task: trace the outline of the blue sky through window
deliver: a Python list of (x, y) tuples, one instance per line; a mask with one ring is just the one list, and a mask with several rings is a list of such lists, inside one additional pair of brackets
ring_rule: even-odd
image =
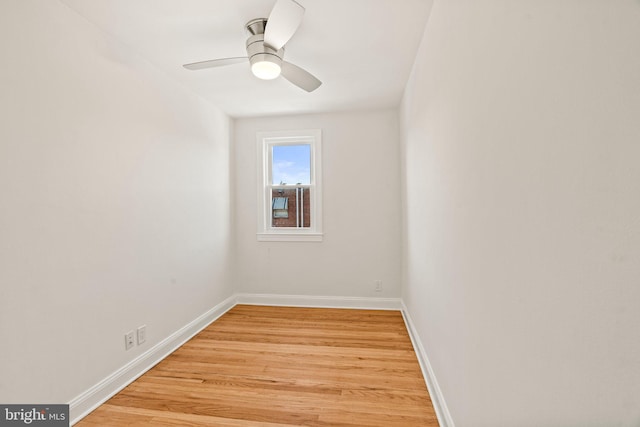
[(308, 143), (298, 145), (274, 145), (272, 153), (272, 184), (276, 185), (283, 184), (295, 185), (296, 184), (310, 184), (310, 153), (311, 147)]

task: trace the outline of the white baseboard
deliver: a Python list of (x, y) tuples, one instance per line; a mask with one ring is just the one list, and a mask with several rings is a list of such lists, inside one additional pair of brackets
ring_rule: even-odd
[(154, 346), (86, 391), (75, 398), (70, 403), (70, 413), (71, 425), (75, 424), (92, 411), (154, 366), (223, 314), (236, 305), (236, 297), (233, 295)]
[(400, 298), (380, 298), (358, 297), (320, 296), (288, 295), (262, 294), (236, 294), (238, 304), (278, 306), (306, 307), (319, 308), (339, 308), (362, 309), (395, 310), (402, 310), (402, 303)]
[(440, 427), (456, 427), (448, 409), (443, 395), (438, 383), (426, 353), (418, 334), (412, 321), (406, 305), (402, 301), (402, 314), (421, 368), (438, 420)]

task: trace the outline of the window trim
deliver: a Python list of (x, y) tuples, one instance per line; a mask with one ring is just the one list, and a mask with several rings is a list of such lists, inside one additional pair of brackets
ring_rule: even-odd
[[(319, 242), (323, 240), (322, 224), (322, 174), (321, 155), (322, 151), (321, 130), (317, 129), (309, 130), (257, 132), (257, 153), (258, 157), (257, 166), (258, 203), (257, 222), (257, 241), (263, 241)], [(272, 152), (271, 147), (275, 145), (301, 145), (306, 144), (311, 145), (310, 156), (310, 184), (305, 186), (311, 188), (310, 210), (311, 216), (311, 226), (303, 228), (277, 227), (271, 227), (271, 192), (273, 188), (278, 188), (282, 186), (272, 184), (271, 168), (272, 158)], [(295, 184), (290, 187), (295, 188)]]

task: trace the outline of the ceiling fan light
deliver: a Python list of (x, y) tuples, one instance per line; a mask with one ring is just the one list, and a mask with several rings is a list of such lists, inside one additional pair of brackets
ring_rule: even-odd
[[(271, 80), (276, 78), (281, 74), (282, 58), (275, 53), (265, 52), (263, 51), (267, 49), (261, 42), (248, 45), (248, 52), (250, 59), (252, 73), (257, 77), (264, 80)], [(258, 50), (259, 53), (253, 54), (252, 50)]]
[(251, 68), (253, 74), (257, 77), (264, 80), (271, 80), (276, 78), (280, 75), (281, 71), (281, 66), (277, 63), (267, 60), (257, 61), (252, 63)]

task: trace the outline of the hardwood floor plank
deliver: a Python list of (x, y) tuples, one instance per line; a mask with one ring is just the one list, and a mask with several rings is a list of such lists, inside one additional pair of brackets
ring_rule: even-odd
[(214, 426), (280, 427), (287, 426), (345, 427), (366, 426), (419, 426), (434, 427), (438, 425), (418, 363), (400, 313), (393, 311), (297, 308), (238, 305), (76, 425), (82, 427), (103, 426), (114, 427), (143, 425), (185, 427)]
[(118, 413), (120, 417), (135, 417), (141, 420), (150, 420), (152, 424), (145, 425), (176, 426), (187, 426), (191, 427), (208, 426), (233, 427), (290, 427), (293, 425), (289, 424), (262, 422), (254, 422), (246, 420), (240, 420), (198, 415), (175, 412), (170, 412), (139, 408), (127, 408), (113, 407), (112, 413)]
[(383, 415), (377, 414), (374, 416), (368, 413), (363, 413), (355, 411), (343, 412), (345, 411), (326, 411), (317, 422), (309, 425), (315, 427), (360, 427), (364, 426), (371, 427), (396, 427), (419, 426), (429, 427), (438, 425), (435, 415), (433, 417), (425, 416), (416, 417), (393, 415)]

